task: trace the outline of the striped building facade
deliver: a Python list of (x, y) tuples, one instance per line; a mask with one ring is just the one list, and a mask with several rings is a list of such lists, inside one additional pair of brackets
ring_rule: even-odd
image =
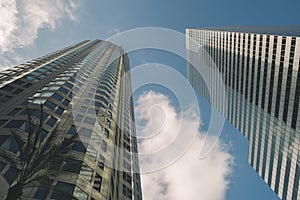
[[(187, 64), (187, 75), (193, 87), (208, 101), (249, 140), (249, 147), (248, 162), (281, 199), (300, 199), (300, 187), (299, 183), (300, 169), (300, 111), (299, 107), (300, 89), (300, 27), (222, 27), (224, 28), (201, 29), (186, 29), (187, 60), (197, 64), (197, 67)], [(223, 85), (227, 96), (218, 94)], [(214, 71), (220, 75), (221, 79), (217, 79)], [(203, 75), (208, 81), (204, 82)]]

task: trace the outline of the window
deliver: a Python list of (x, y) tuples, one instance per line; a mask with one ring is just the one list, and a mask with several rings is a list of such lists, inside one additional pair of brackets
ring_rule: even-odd
[(64, 84), (64, 85), (69, 88), (72, 89), (73, 87), (73, 85), (67, 82)]
[(19, 128), (26, 122), (23, 120), (13, 120), (11, 121), (4, 126), (4, 128)]
[(8, 85), (5, 86), (1, 88), (6, 91), (10, 91), (14, 89), (14, 88)]
[(41, 96), (44, 97), (49, 97), (53, 95), (55, 93), (51, 92), (44, 92), (44, 94), (43, 92)]
[(54, 110), (54, 109), (56, 106), (57, 105), (51, 102), (52, 101), (47, 100), (44, 104), (45, 106), (52, 110)]
[(58, 90), (60, 88), (57, 86), (52, 86), (48, 89), (51, 90)]
[(104, 122), (105, 120), (105, 116), (101, 113), (99, 113), (99, 116), (100, 120)]
[(18, 146), (16, 142), (12, 136), (6, 135), (1, 135), (0, 138), (0, 147), (10, 151), (14, 153), (17, 153), (18, 151)]
[(54, 199), (67, 199), (71, 197), (69, 196), (72, 196), (74, 188), (75, 188), (75, 185), (59, 181), (58, 181), (53, 192), (52, 197)]
[(132, 181), (131, 176), (131, 175), (123, 171), (123, 179), (130, 184), (131, 184), (131, 179)]
[(109, 120), (106, 120), (106, 124), (108, 128), (109, 127), (110, 129), (111, 123)]
[(62, 114), (64, 111), (64, 109), (60, 107), (58, 107), (55, 112), (56, 114), (61, 115), (62, 115)]
[(99, 192), (100, 192), (102, 180), (102, 177), (98, 174), (96, 173), (95, 177), (94, 182), (93, 188)]
[(51, 117), (47, 122), (46, 124), (52, 127), (54, 126), (57, 121), (57, 119), (53, 117)]
[(105, 127), (104, 131), (104, 135), (107, 137), (105, 138), (109, 138), (109, 132)]
[(86, 148), (83, 144), (82, 142), (76, 141), (75, 141), (73, 146), (72, 147), (73, 150), (84, 153), (86, 152)]
[(35, 71), (30, 73), (32, 74), (31, 75), (37, 76), (41, 75), (41, 74)]
[(83, 117), (82, 115), (77, 115), (75, 119), (76, 122), (81, 122)]
[(73, 159), (70, 159), (70, 161), (66, 163), (63, 167), (63, 170), (66, 171), (74, 173), (76, 173), (76, 174), (80, 172), (82, 165), (82, 161), (77, 160)]
[(87, 154), (95, 161), (96, 161), (97, 153), (97, 152), (93, 147), (89, 145), (87, 149)]
[(88, 117), (87, 116), (84, 120), (85, 123), (89, 124), (94, 125), (95, 121), (95, 119)]
[(97, 115), (98, 114), (98, 110), (96, 110), (93, 108), (89, 108), (88, 111), (88, 113)]
[(75, 125), (71, 125), (71, 126), (68, 131), (67, 133), (69, 134), (73, 134), (72, 135), (77, 133), (77, 130)]
[(14, 94), (18, 94), (24, 91), (22, 90), (24, 89), (17, 89), (12, 93)]
[(62, 87), (58, 90), (65, 94), (67, 94), (69, 91), (66, 89)]
[(45, 195), (47, 194), (47, 189), (45, 188), (39, 187), (34, 196), (36, 198), (41, 199), (45, 199)]
[(98, 162), (98, 166), (102, 169), (104, 169), (105, 158), (100, 154), (99, 155)]
[(105, 153), (107, 150), (107, 141), (106, 143), (103, 139), (102, 141), (101, 144), (101, 148)]
[(55, 93), (52, 97), (55, 99), (60, 102), (63, 98), (61, 95)]
[(87, 107), (85, 106), (81, 106), (79, 110), (80, 112), (85, 113), (87, 109)]
[(4, 177), (9, 184), (12, 184), (17, 177), (18, 173), (18, 171), (16, 169), (12, 168), (10, 168), (4, 175)]
[(68, 106), (70, 102), (69, 100), (65, 99), (62, 104), (66, 106)]
[(87, 200), (88, 199), (88, 195), (82, 190), (78, 187), (76, 186), (73, 194), (75, 198), (76, 197), (78, 199), (83, 200)]
[(0, 162), (0, 173), (5, 167), (6, 165), (7, 164), (1, 161)]
[(84, 163), (83, 163), (81, 168), (80, 175), (84, 177), (87, 181), (91, 182), (92, 181), (93, 171), (89, 166)]
[(123, 195), (131, 199), (132, 197), (132, 193), (131, 189), (127, 188), (128, 187), (123, 184)]

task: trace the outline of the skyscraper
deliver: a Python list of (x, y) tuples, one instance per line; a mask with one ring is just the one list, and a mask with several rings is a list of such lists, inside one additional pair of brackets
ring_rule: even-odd
[[(187, 59), (198, 66), (193, 66), (188, 63), (187, 75), (193, 87), (208, 101), (249, 140), (249, 147), (248, 162), (281, 199), (300, 199), (300, 187), (299, 183), (300, 169), (300, 111), (299, 107), (300, 89), (300, 26), (290, 27), (230, 27), (199, 29), (186, 29)], [(220, 96), (218, 92), (223, 84), (227, 96)], [(217, 79), (214, 70), (220, 75), (221, 79)]]
[[(130, 69), (128, 57), (122, 48), (111, 43), (98, 40), (93, 41), (84, 41), (66, 48), (14, 67), (0, 73), (0, 147), (15, 154), (19, 151), (14, 144), (14, 139), (10, 135), (10, 129), (27, 132), (27, 115), (29, 111), (36, 120), (40, 118), (39, 104), (43, 104), (44, 119), (45, 123), (42, 129), (43, 134), (47, 134), (56, 129), (61, 134), (73, 134), (78, 132), (80, 137), (74, 144), (72, 151), (76, 156), (72, 166), (64, 166), (64, 173), (51, 183), (53, 189), (48, 190), (39, 186), (28, 188), (24, 191), (24, 195), (29, 198), (40, 199), (69, 199), (63, 194), (68, 194), (79, 199), (142, 199), (137, 152), (137, 144), (135, 134), (133, 106), (131, 96), (131, 79), (122, 77)], [(14, 183), (18, 172), (3, 161), (0, 161), (0, 198), (4, 197), (8, 187)]]

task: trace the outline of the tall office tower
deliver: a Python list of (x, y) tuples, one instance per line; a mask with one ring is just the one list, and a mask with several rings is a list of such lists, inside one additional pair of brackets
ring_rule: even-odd
[[(73, 196), (79, 199), (142, 199), (137, 152), (137, 144), (135, 134), (133, 106), (131, 96), (131, 86), (130, 77), (121, 78), (129, 69), (129, 58), (122, 48), (108, 42), (95, 40), (93, 41), (85, 41), (1, 72), (0, 75), (0, 147), (14, 154), (19, 153), (9, 130), (16, 129), (25, 135), (28, 130), (27, 114), (31, 113), (34, 119), (33, 123), (40, 118), (40, 104), (43, 104), (43, 113), (44, 124), (41, 131), (45, 136), (54, 130), (58, 130), (61, 135), (69, 135), (78, 132), (80, 137), (76, 140), (71, 152), (77, 157), (69, 164), (63, 165), (64, 173), (51, 182), (50, 187), (45, 188), (40, 185), (24, 189), (24, 196), (29, 199), (67, 199)], [(16, 179), (18, 172), (0, 159), (0, 190), (1, 200), (6, 195), (7, 189)]]
[[(188, 63), (188, 77), (193, 87), (208, 101), (249, 140), (249, 147), (248, 162), (281, 199), (300, 199), (300, 186), (299, 182), (300, 170), (300, 111), (299, 107), (300, 89), (300, 27), (229, 27), (205, 29), (186, 29), (187, 59), (199, 66), (200, 70)], [(218, 95), (223, 82), (227, 97)], [(216, 78), (218, 73), (222, 79)], [(206, 77), (200, 77), (200, 73)], [(205, 80), (207, 84), (210, 88), (206, 87)]]

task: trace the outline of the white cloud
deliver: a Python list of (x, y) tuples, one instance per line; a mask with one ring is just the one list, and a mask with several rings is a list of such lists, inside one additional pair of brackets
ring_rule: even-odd
[[(171, 165), (159, 170), (150, 173), (142, 174), (141, 178), (142, 182), (143, 195), (145, 200), (202, 200), (218, 200), (223, 199), (229, 183), (228, 176), (231, 172), (231, 165), (233, 161), (232, 157), (226, 150), (224, 145), (219, 140), (209, 155), (203, 160), (199, 160), (199, 154), (203, 139), (204, 134), (197, 131), (198, 137), (189, 139), (192, 143), (180, 158), (174, 161)], [(194, 130), (190, 128), (199, 122), (199, 116), (195, 116), (193, 109), (191, 109), (182, 113), (178, 113), (171, 104), (169, 99), (165, 95), (151, 91), (140, 96), (137, 101), (136, 111), (136, 117), (138, 122), (143, 122), (144, 128), (138, 128), (138, 136), (149, 137), (140, 141), (139, 148), (140, 153), (152, 152), (162, 148), (163, 146), (170, 145), (170, 141), (174, 141), (178, 136), (183, 134), (189, 137), (194, 134), (187, 133)], [(212, 146), (217, 139), (212, 136), (208, 136), (205, 142), (209, 142)], [(143, 165), (152, 164), (154, 160), (141, 160), (141, 166), (143, 169)], [(154, 157), (155, 162), (161, 162), (158, 158)], [(179, 148), (176, 142), (174, 148)], [(170, 151), (169, 156), (174, 154)], [(165, 155), (161, 154), (162, 160)]]
[[(33, 44), (35, 40), (38, 36), (38, 31), (42, 28), (48, 28), (54, 30), (60, 23), (63, 18), (68, 18), (72, 20), (76, 20), (76, 19), (73, 13), (76, 8), (77, 10), (78, 4), (71, 0), (4, 0), (0, 0), (0, 56), (7, 52), (12, 53), (16, 47), (17, 48), (28, 46)], [(10, 62), (7, 60), (3, 62), (6, 63)]]

